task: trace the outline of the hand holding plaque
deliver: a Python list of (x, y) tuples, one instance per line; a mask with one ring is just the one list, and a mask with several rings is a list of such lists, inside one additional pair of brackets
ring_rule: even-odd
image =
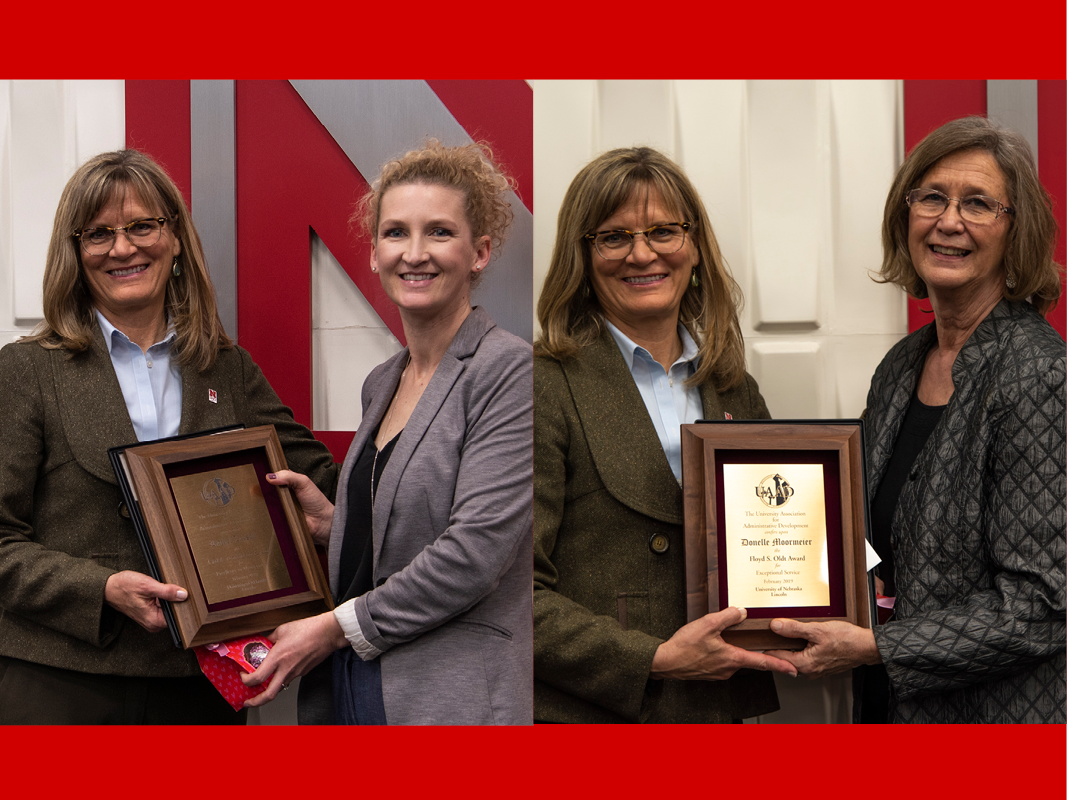
[(154, 579), (186, 588), (190, 596), (183, 603), (162, 603), (176, 645), (187, 648), (272, 630), (280, 624), (331, 609), (332, 601), (303, 515), (287, 487), (271, 485), (265, 475), (285, 469), (284, 455), (273, 425), (113, 448), (110, 455)]
[(801, 649), (806, 641), (780, 636), (769, 628), (772, 617), (786, 617), (802, 620), (841, 620), (870, 629), (873, 604), (866, 569), (865, 537), (867, 516), (861, 421), (814, 422), (715, 422), (681, 426), (688, 615), (690, 620), (732, 605), (747, 608), (749, 618), (723, 633), (723, 639), (746, 649)]

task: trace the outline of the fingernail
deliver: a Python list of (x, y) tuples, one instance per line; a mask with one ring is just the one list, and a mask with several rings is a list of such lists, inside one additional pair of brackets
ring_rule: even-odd
[(779, 632), (783, 629), (783, 622), (777, 620), (772, 621), (770, 626), (772, 631)]
[(177, 600), (183, 600), (187, 599), (188, 595), (187, 591), (183, 589), (179, 589), (176, 594)]
[(268, 473), (267, 476), (268, 479), (276, 479), (277, 475), (274, 473)]

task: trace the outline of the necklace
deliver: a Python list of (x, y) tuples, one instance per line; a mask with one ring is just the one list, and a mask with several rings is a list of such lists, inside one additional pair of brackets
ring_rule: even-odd
[[(397, 400), (402, 385), (410, 362), (410, 352), (408, 358), (399, 380), (395, 391), (385, 420), (382, 427), (388, 432), (389, 425)], [(375, 444), (375, 451), (370, 478), (370, 498), (372, 510), (375, 497), (375, 477), (377, 460), (381, 451)], [(384, 446), (389, 446), (387, 441)]]

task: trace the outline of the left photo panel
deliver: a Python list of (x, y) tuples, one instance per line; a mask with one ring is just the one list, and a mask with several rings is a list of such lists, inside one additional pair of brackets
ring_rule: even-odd
[(0, 470), (0, 724), (268, 724), (526, 725), (532, 723), (532, 393), (533, 93), (526, 81), (9, 81), (0, 81)]

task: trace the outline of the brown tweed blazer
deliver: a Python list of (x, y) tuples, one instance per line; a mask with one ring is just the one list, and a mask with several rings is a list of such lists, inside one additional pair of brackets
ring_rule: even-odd
[[(771, 674), (742, 671), (726, 682), (651, 680), (650, 671), (656, 647), (687, 622), (682, 535), (682, 495), (626, 363), (608, 332), (574, 358), (561, 362), (545, 357), (535, 358), (535, 480), (534, 615), (535, 720), (545, 722), (595, 723), (614, 722), (720, 723), (776, 710), (778, 705)], [(710, 385), (700, 386), (705, 418), (769, 418), (769, 414), (754, 379), (747, 375), (743, 383), (720, 396)], [(660, 555), (651, 551), (648, 541), (656, 533), (670, 537), (669, 549)]]
[[(102, 334), (98, 327), (90, 350), (70, 358), (63, 350), (47, 350), (36, 343), (9, 344), (0, 353), (0, 655), (87, 673), (145, 676), (188, 676), (200, 672), (192, 652), (175, 649), (166, 631), (152, 635), (104, 603), (104, 584), (112, 573), (123, 570), (148, 571), (131, 521), (123, 515), (120, 492), (107, 455), (108, 447), (137, 442)], [(332, 497), (337, 469), (327, 449), (292, 418), (246, 350), (221, 350), (214, 366), (202, 374), (183, 369), (181, 434), (242, 422), (249, 426), (275, 424), (290, 466), (309, 475)], [(208, 389), (215, 389), (218, 402), (209, 402)]]

